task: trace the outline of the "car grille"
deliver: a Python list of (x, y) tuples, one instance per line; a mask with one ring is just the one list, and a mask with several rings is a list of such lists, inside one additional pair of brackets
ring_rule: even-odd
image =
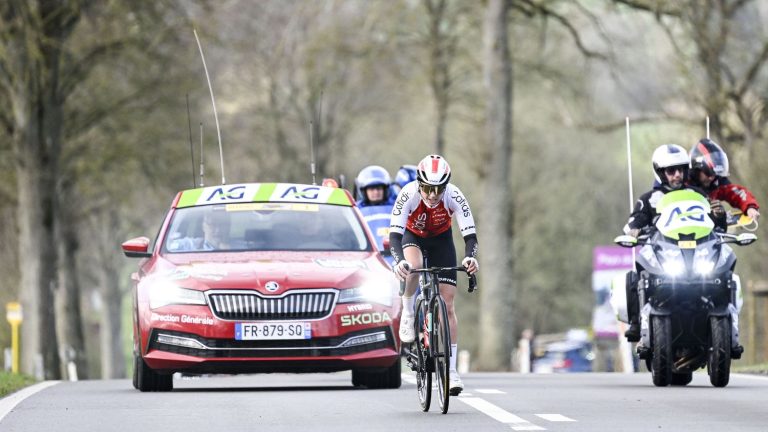
[(268, 296), (252, 291), (213, 291), (208, 294), (209, 302), (212, 311), (218, 319), (228, 320), (306, 320), (321, 319), (329, 315), (334, 310), (337, 294), (337, 290), (325, 290), (311, 289), (313, 290), (289, 291), (279, 296)]

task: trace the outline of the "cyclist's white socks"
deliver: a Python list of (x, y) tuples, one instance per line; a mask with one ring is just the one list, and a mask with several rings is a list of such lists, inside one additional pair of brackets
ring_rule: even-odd
[(457, 344), (451, 344), (450, 368), (451, 371), (456, 371), (457, 357)]
[(414, 314), (414, 306), (415, 300), (414, 296), (410, 296), (410, 297), (403, 296), (402, 298), (402, 302), (403, 306), (402, 315), (413, 316)]

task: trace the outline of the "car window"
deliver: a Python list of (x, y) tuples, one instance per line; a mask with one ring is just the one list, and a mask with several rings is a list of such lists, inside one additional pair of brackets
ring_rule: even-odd
[(295, 251), (312, 250), (335, 251), (362, 251), (371, 249), (363, 228), (352, 207), (320, 204), (270, 203), (244, 203), (238, 204), (203, 206), (177, 209), (169, 226), (162, 250), (167, 253), (177, 253), (211, 251), (253, 251), (276, 250)]

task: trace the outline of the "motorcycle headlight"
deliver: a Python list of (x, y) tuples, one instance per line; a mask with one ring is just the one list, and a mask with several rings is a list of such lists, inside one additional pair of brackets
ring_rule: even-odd
[(672, 277), (676, 277), (682, 275), (685, 270), (685, 265), (682, 260), (674, 259), (670, 259), (672, 260), (667, 260), (661, 265), (667, 275)]
[(378, 281), (374, 282), (367, 282), (358, 287), (341, 290), (339, 296), (338, 303), (347, 303), (362, 302), (377, 303), (386, 306), (391, 306), (393, 297), (393, 285), (383, 282)]
[(171, 304), (194, 305), (207, 305), (205, 295), (200, 291), (183, 288), (169, 282), (158, 284), (152, 287), (149, 293), (149, 304), (151, 309), (156, 309)]
[(704, 259), (700, 259), (694, 263), (694, 269), (695, 273), (701, 276), (706, 276), (710, 274), (714, 268), (715, 263), (711, 260)]

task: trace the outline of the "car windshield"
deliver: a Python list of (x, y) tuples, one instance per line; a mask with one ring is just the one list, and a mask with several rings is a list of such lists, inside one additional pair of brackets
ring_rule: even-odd
[(167, 253), (179, 253), (209, 251), (266, 251), (270, 250), (299, 251), (321, 250), (326, 251), (363, 251), (372, 249), (363, 228), (352, 207), (322, 204), (268, 203), (242, 203), (237, 204), (202, 206), (177, 209), (169, 226), (162, 250)]

